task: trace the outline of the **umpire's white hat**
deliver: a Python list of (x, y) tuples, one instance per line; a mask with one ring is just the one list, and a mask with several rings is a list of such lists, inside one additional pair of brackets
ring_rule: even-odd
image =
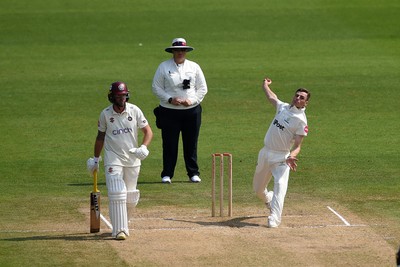
[(173, 49), (186, 49), (187, 53), (195, 49), (194, 48), (190, 46), (187, 46), (186, 40), (183, 38), (175, 38), (174, 40), (173, 38), (172, 44), (171, 46), (166, 48), (165, 51), (171, 53)]

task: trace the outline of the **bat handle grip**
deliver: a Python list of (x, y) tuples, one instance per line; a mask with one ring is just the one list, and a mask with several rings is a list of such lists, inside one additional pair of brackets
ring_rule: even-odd
[(93, 192), (98, 192), (97, 182), (98, 174), (97, 176), (97, 171), (96, 169), (93, 173)]

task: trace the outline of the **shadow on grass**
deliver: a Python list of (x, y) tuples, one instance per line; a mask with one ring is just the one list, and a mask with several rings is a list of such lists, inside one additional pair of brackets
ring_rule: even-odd
[(259, 218), (263, 218), (266, 216), (247, 216), (245, 217), (239, 217), (224, 221), (214, 221), (216, 222), (210, 221), (194, 221), (178, 219), (164, 219), (167, 220), (181, 222), (197, 224), (205, 227), (210, 226), (232, 227), (236, 228), (251, 227), (259, 227), (263, 225), (261, 225), (256, 223), (252, 223), (246, 222), (246, 220)]
[(54, 240), (75, 241), (83, 241), (104, 240), (113, 240), (113, 239), (110, 234), (111, 233), (93, 234), (83, 233), (79, 234), (74, 234), (52, 235), (40, 235), (34, 236), (20, 237), (8, 238), (0, 239), (0, 242), (9, 241), (15, 242), (26, 241), (33, 241)]

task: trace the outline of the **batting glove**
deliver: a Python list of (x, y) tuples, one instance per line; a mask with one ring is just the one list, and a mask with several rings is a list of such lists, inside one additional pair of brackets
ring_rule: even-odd
[(149, 151), (145, 145), (141, 145), (139, 148), (135, 149), (131, 149), (129, 152), (133, 153), (138, 159), (143, 160), (149, 155)]
[(93, 158), (89, 158), (87, 161), (87, 168), (90, 174), (93, 175), (94, 171), (97, 171), (98, 173), (99, 167), (99, 162), (101, 161), (101, 157), (95, 157)]

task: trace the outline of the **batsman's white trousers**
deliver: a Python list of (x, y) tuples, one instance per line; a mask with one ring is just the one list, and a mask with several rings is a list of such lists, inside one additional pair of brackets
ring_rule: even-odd
[(107, 190), (108, 188), (109, 206), (109, 213), (111, 221), (113, 227), (112, 236), (115, 237), (119, 232), (123, 232), (127, 235), (129, 235), (128, 219), (127, 210), (127, 192), (133, 192), (137, 191), (136, 189), (139, 170), (140, 172), (140, 167), (131, 167), (131, 168), (119, 166), (106, 166), (105, 171)]
[(271, 204), (271, 216), (279, 226), (281, 219), (286, 193), (287, 192), (290, 169), (286, 163), (286, 159), (289, 154), (290, 153), (271, 151), (264, 147), (259, 152), (257, 164), (253, 180), (253, 189), (257, 196), (266, 203), (268, 202), (267, 195), (268, 191), (267, 188), (273, 175), (274, 179), (274, 185), (273, 190), (274, 192)]

